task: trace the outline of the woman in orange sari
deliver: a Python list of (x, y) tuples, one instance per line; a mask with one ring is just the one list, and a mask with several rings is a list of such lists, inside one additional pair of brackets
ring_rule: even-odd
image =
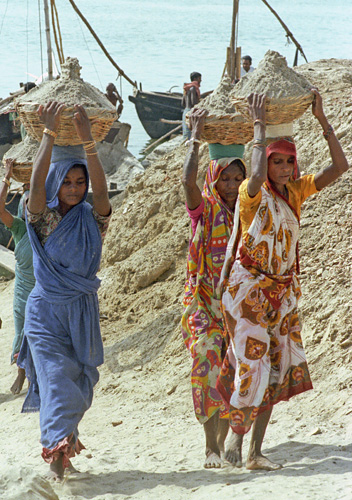
[(297, 178), (296, 150), (292, 139), (282, 139), (265, 148), (265, 96), (253, 94), (248, 98), (254, 125), (254, 142), (251, 177), (241, 184), (235, 214), (234, 229), (230, 240), (222, 273), (223, 286), (222, 305), (225, 327), (231, 339), (228, 351), (217, 383), (217, 387), (229, 410), (230, 425), (233, 431), (228, 459), (237, 466), (242, 466), (242, 447), (243, 435), (253, 427), (246, 469), (274, 470), (283, 467), (272, 462), (262, 454), (261, 448), (273, 405), (312, 388), (301, 337), (297, 306), (301, 294), (298, 276), (299, 270), (297, 248), (301, 205), (307, 197), (319, 191), (335, 180), (348, 169), (348, 163), (337, 139), (324, 114), (321, 95), (314, 89), (315, 98), (312, 108), (313, 115), (318, 119), (328, 144), (333, 164), (314, 175), (307, 175)]

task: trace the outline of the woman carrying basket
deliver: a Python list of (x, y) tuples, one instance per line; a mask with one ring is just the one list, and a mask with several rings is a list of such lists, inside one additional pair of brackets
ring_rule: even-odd
[[(10, 159), (6, 159), (5, 168), (5, 172), (0, 189), (0, 219), (12, 233), (15, 245), (15, 258), (16, 262), (15, 271), (15, 280), (13, 306), (13, 311), (15, 332), (15, 336), (13, 342), (11, 358), (11, 364), (16, 363), (22, 342), (24, 332), (25, 310), (28, 297), (35, 284), (35, 280), (33, 270), (33, 255), (26, 227), (26, 224), (22, 217), (12, 215), (6, 208), (6, 202), (7, 192), (10, 185), (14, 160)], [(25, 370), (18, 366), (17, 376), (11, 388), (11, 392), (15, 395), (20, 393), (25, 380)], [(19, 213), (23, 213), (21, 204), (19, 207)]]
[(185, 308), (182, 320), (182, 333), (184, 341), (193, 359), (191, 379), (193, 401), (196, 418), (204, 427), (206, 439), (206, 459), (204, 465), (207, 469), (221, 467), (225, 440), (228, 430), (228, 416), (220, 395), (215, 387), (216, 382), (227, 347), (220, 309), (220, 299), (219, 282), (227, 245), (233, 226), (233, 214), (239, 187), (246, 174), (244, 162), (238, 156), (242, 155), (244, 147), (236, 145), (232, 152), (233, 156), (211, 161), (202, 193), (197, 185), (198, 155), (200, 138), (204, 125), (206, 111), (197, 109), (189, 116), (192, 132), (189, 150), (185, 160), (182, 180), (186, 197), (186, 207), (192, 222), (192, 228), (187, 265), (187, 277), (183, 302)]
[(251, 177), (240, 185), (238, 203), (236, 207), (234, 228), (228, 248), (222, 276), (223, 284), (222, 307), (226, 329), (231, 340), (217, 385), (229, 410), (230, 425), (234, 433), (231, 440), (231, 461), (238, 466), (242, 465), (242, 447), (243, 435), (253, 427), (247, 463), (247, 469), (275, 470), (281, 467), (262, 455), (261, 448), (273, 405), (312, 388), (310, 376), (302, 343), (297, 307), (301, 293), (298, 277), (299, 268), (297, 248), (301, 205), (307, 197), (319, 191), (334, 181), (348, 169), (348, 164), (339, 142), (325, 116), (320, 94), (314, 89), (315, 98), (312, 108), (313, 115), (318, 119), (328, 144), (333, 164), (314, 175), (306, 175), (296, 179), (297, 169), (296, 150), (293, 141), (282, 139), (265, 147), (265, 96), (253, 94), (248, 98), (251, 114), (254, 121), (254, 142)]
[[(40, 411), (41, 443), (43, 447), (42, 456), (49, 464), (55, 479), (62, 479), (65, 468), (70, 466), (70, 459), (83, 448), (78, 438), (78, 425), (86, 410), (91, 406), (94, 386), (100, 377), (97, 368), (103, 361), (103, 349), (99, 323), (99, 311), (97, 293), (100, 283), (96, 275), (99, 268), (103, 238), (106, 231), (111, 211), (104, 172), (92, 139), (89, 119), (83, 107), (76, 105), (73, 121), (78, 136), (85, 145), (87, 161), (82, 148), (52, 148), (59, 128), (61, 114), (65, 106), (57, 102), (50, 102), (44, 106), (40, 106), (38, 112), (46, 128), (34, 163), (27, 213), (27, 226), (33, 250), (36, 284), (28, 300), (26, 313), (25, 336), (20, 355), (31, 384), (24, 406), (23, 411)], [(93, 207), (86, 202), (89, 180), (93, 191)]]

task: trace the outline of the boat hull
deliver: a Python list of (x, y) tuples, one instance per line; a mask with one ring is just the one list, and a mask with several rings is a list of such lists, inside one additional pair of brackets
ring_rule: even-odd
[(170, 132), (177, 127), (177, 123), (173, 124), (164, 123), (160, 121), (162, 118), (167, 120), (178, 121), (182, 120), (182, 114), (183, 110), (182, 105), (182, 94), (176, 93), (162, 93), (137, 91), (134, 96), (129, 96), (129, 100), (135, 104), (137, 114), (145, 130), (150, 137), (154, 139), (157, 139)]

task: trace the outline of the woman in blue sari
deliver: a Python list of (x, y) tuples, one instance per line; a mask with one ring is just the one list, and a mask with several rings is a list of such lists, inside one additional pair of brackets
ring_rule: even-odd
[[(70, 458), (78, 454), (83, 447), (78, 438), (78, 424), (92, 403), (93, 389), (99, 378), (97, 367), (103, 363), (103, 348), (99, 323), (99, 310), (97, 292), (101, 281), (96, 276), (100, 263), (103, 237), (106, 231), (111, 211), (104, 172), (96, 151), (87, 114), (82, 106), (76, 106), (73, 121), (84, 148), (71, 147), (61, 148), (53, 145), (59, 126), (64, 104), (55, 101), (38, 108), (38, 113), (46, 128), (34, 163), (27, 209), (27, 227), (33, 250), (33, 259), (36, 284), (27, 302), (24, 342), (21, 349), (19, 362), (23, 362), (31, 385), (22, 411), (40, 411), (41, 443), (43, 447), (42, 456), (48, 464), (55, 479), (62, 480), (65, 468), (70, 466)], [(90, 180), (93, 193), (93, 207), (85, 201)]]
[[(15, 332), (12, 349), (11, 360), (11, 364), (16, 364), (23, 338), (26, 302), (29, 295), (34, 286), (35, 282), (33, 271), (33, 259), (32, 250), (28, 236), (25, 222), (21, 216), (13, 216), (5, 207), (8, 189), (10, 186), (10, 180), (12, 175), (13, 159), (7, 159), (5, 165), (5, 173), (0, 186), (0, 219), (12, 233), (15, 245), (15, 258), (16, 262), (15, 271), (15, 279), (13, 309)], [(20, 393), (25, 379), (25, 369), (18, 367), (18, 371), (17, 376), (11, 388), (11, 392), (15, 395)]]

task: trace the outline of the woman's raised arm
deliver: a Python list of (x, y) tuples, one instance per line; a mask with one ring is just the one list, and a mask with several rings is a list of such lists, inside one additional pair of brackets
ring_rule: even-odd
[(93, 194), (93, 207), (99, 215), (108, 216), (111, 212), (111, 207), (108, 195), (108, 190), (104, 171), (98, 156), (93, 138), (92, 138), (90, 122), (84, 107), (80, 105), (76, 105), (73, 121), (77, 134), (85, 145), (89, 175)]
[(251, 175), (247, 187), (248, 193), (250, 197), (254, 197), (259, 191), (262, 185), (267, 179), (267, 163), (265, 137), (266, 121), (265, 108), (266, 96), (263, 94), (250, 94), (248, 97), (249, 110), (254, 123), (254, 136), (252, 157), (251, 166)]
[(53, 145), (60, 124), (61, 114), (65, 107), (65, 104), (54, 101), (50, 101), (44, 106), (40, 105), (38, 109), (39, 116), (45, 127), (42, 139), (36, 156), (33, 165), (33, 170), (31, 178), (31, 186), (28, 203), (28, 208), (31, 213), (36, 214), (42, 212), (46, 205), (46, 196), (45, 183), (50, 164)]
[(323, 109), (322, 100), (321, 96), (316, 89), (312, 89), (312, 91), (315, 95), (315, 99), (312, 105), (312, 113), (318, 120), (323, 130), (323, 135), (327, 140), (333, 164), (329, 166), (315, 175), (315, 185), (319, 191), (334, 181), (344, 173), (349, 167), (348, 163), (340, 144), (334, 133), (333, 129), (328, 122)]
[(192, 131), (191, 138), (189, 142), (190, 146), (185, 159), (183, 169), (182, 182), (185, 193), (187, 205), (190, 210), (194, 210), (201, 204), (202, 200), (201, 192), (196, 182), (198, 169), (198, 158), (200, 139), (204, 126), (207, 111), (203, 109), (194, 109), (190, 115), (190, 127)]

